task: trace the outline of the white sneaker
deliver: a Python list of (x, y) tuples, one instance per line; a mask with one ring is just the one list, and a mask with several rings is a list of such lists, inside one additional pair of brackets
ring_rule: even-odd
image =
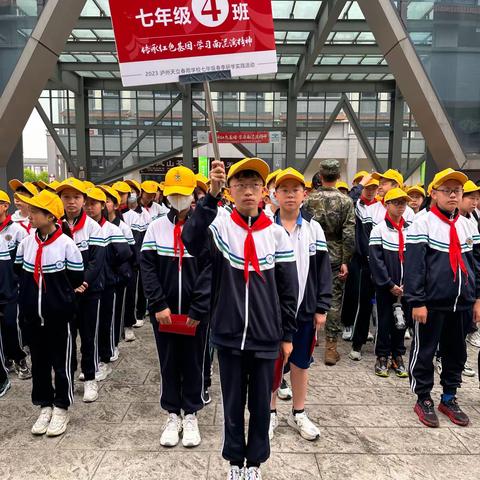
[(198, 446), (201, 442), (201, 438), (198, 426), (198, 421), (196, 415), (190, 414), (185, 416), (182, 423), (183, 431), (182, 443), (184, 447), (189, 448)]
[(83, 401), (86, 403), (90, 403), (96, 401), (98, 398), (98, 384), (96, 380), (92, 380), (90, 381), (85, 381), (84, 386), (84, 392)]
[(110, 359), (111, 362), (116, 362), (118, 360), (119, 356), (119, 351), (118, 347), (115, 347), (113, 356)]
[(269, 439), (270, 441), (273, 439), (274, 435), (274, 433), (278, 425), (278, 420), (277, 413), (273, 412), (271, 412), (270, 415), (269, 434)]
[(405, 332), (405, 337), (403, 337), (407, 340), (410, 340), (411, 339), (411, 335), (410, 330), (408, 327)]
[(79, 379), (80, 381), (84, 381), (85, 379), (84, 373), (82, 371), (79, 375)]
[(298, 431), (303, 438), (307, 440), (312, 441), (317, 440), (320, 436), (320, 432), (318, 428), (312, 423), (305, 412), (294, 415), (292, 412), (288, 417), (287, 422), (291, 427)]
[(474, 377), (476, 374), (475, 370), (467, 363), (465, 363), (462, 373), (463, 376), (470, 377)]
[(375, 338), (373, 334), (370, 331), (368, 332), (367, 341), (373, 342)]
[(112, 372), (112, 369), (109, 364), (104, 363), (100, 362), (98, 366), (98, 369), (95, 375), (95, 380), (98, 381), (102, 381), (106, 379)]
[(237, 466), (231, 466), (229, 472), (227, 476), (227, 480), (243, 480), (245, 479), (244, 472), (245, 474), (245, 470), (244, 468), (240, 468)]
[(69, 422), (69, 417), (68, 410), (62, 409), (63, 408), (54, 407), (50, 423), (45, 434), (50, 437), (58, 436), (62, 434), (66, 431), (67, 426)]
[(470, 343), (471, 345), (475, 347), (480, 348), (480, 330), (478, 330), (474, 332), (467, 335), (466, 337), (466, 341)]
[(352, 339), (353, 331), (352, 327), (348, 326), (349, 327), (344, 327), (342, 335), (342, 339), (346, 341), (350, 341)]
[(145, 322), (145, 320), (143, 319), (137, 319), (135, 324), (132, 326), (135, 328), (140, 328), (144, 326)]
[(177, 415), (173, 413), (168, 415), (168, 418), (161, 436), (160, 442), (162, 446), (167, 447), (173, 447), (177, 445), (179, 441), (179, 435), (182, 430), (182, 425), (181, 418)]
[(361, 352), (358, 352), (352, 349), (349, 353), (348, 356), (350, 359), (356, 361), (360, 361), (362, 357)]
[(262, 478), (261, 472), (259, 467), (252, 467), (248, 468), (245, 468), (244, 479), (247, 480), (261, 480)]
[(283, 400), (288, 400), (292, 399), (293, 396), (292, 391), (285, 379), (282, 379), (281, 385), (277, 393), (278, 397)]
[(34, 435), (42, 435), (46, 433), (50, 422), (52, 417), (52, 413), (53, 411), (51, 407), (42, 408), (39, 416), (32, 428), (30, 432)]
[(134, 341), (136, 338), (132, 327), (128, 327), (126, 328), (125, 329), (125, 341), (128, 342)]

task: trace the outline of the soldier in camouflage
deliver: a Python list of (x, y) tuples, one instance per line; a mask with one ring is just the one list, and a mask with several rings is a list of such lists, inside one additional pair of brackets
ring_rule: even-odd
[(325, 233), (331, 262), (333, 283), (332, 290), (333, 295), (331, 308), (327, 315), (325, 361), (325, 365), (335, 365), (341, 357), (337, 351), (337, 338), (342, 331), (341, 318), (341, 311), (345, 282), (348, 275), (348, 265), (352, 258), (355, 247), (355, 221), (354, 206), (352, 200), (335, 188), (336, 181), (340, 178), (340, 165), (337, 159), (327, 159), (320, 162), (319, 172), (322, 184), (316, 191), (312, 191), (305, 203), (305, 207), (321, 225)]

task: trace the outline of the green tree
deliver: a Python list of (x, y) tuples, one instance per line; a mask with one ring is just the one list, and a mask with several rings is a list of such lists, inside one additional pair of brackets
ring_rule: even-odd
[(28, 168), (24, 169), (24, 181), (33, 182), (39, 181), (43, 181), (47, 183), (49, 182), (49, 177), (48, 172), (44, 171), (38, 174), (33, 171), (32, 169)]

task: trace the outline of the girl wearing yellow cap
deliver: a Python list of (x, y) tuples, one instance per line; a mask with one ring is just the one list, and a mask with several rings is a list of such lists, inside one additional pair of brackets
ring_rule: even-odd
[[(40, 414), (31, 431), (35, 435), (59, 436), (65, 432), (69, 420), (68, 409), (73, 403), (73, 372), (72, 363), (74, 355), (74, 317), (76, 309), (75, 290), (83, 284), (83, 266), (82, 255), (72, 239), (64, 233), (58, 222), (62, 218), (64, 211), (61, 200), (47, 189), (32, 198), (19, 197), (30, 206), (30, 222), (36, 230), (35, 234), (27, 236), (18, 248), (15, 263), (20, 275), (20, 284), (19, 305), (29, 334), (33, 376), (32, 387), (32, 403), (41, 408)], [(52, 370), (54, 374), (54, 381), (52, 385)]]
[(9, 181), (9, 187), (13, 190), (14, 194), (14, 204), (17, 209), (12, 216), (12, 220), (16, 222), (30, 234), (31, 228), (30, 223), (28, 217), (28, 205), (20, 200), (17, 194), (20, 194), (29, 198), (37, 194), (38, 194), (38, 190), (33, 183), (27, 182), (24, 183), (16, 179), (14, 179)]
[[(16, 372), (20, 379), (27, 379), (31, 378), (31, 373), (26, 358), (27, 356), (23, 349), (23, 344), (22, 331), (20, 325), (20, 317), (18, 314), (18, 299), (16, 295), (5, 307), (4, 314), (1, 320), (1, 326), (3, 331), (4, 351), (8, 368)], [(16, 222), (13, 221), (12, 217), (8, 212), (10, 205), (10, 198), (4, 191), (0, 191), (0, 236), (6, 242), (13, 263), (18, 245), (28, 235), (27, 231)]]
[(115, 353), (115, 327), (114, 314), (117, 302), (116, 289), (123, 281), (121, 270), (123, 266), (131, 257), (132, 253), (127, 241), (119, 227), (108, 221), (105, 214), (106, 195), (103, 190), (95, 187), (87, 190), (87, 196), (85, 209), (88, 216), (94, 220), (100, 225), (104, 240), (105, 254), (105, 281), (100, 303), (100, 311), (98, 331), (98, 354), (99, 362), (95, 377), (97, 381), (105, 380), (112, 370), (109, 364)]

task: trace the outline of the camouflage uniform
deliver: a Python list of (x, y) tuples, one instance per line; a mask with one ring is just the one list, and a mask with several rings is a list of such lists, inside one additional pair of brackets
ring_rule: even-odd
[[(355, 248), (355, 219), (354, 206), (352, 200), (333, 187), (321, 187), (316, 191), (312, 192), (305, 203), (305, 207), (321, 225), (325, 233), (332, 269), (333, 284), (332, 289), (332, 304), (327, 316), (326, 329), (326, 337), (337, 338), (342, 331), (341, 314), (343, 295), (345, 283), (338, 278), (341, 264), (350, 264)], [(326, 160), (321, 163), (321, 172), (332, 173), (340, 170), (338, 160)]]

